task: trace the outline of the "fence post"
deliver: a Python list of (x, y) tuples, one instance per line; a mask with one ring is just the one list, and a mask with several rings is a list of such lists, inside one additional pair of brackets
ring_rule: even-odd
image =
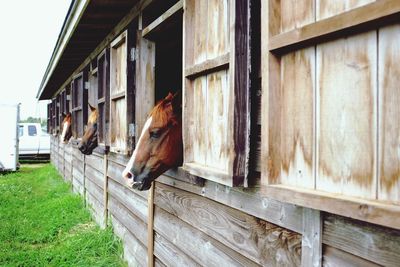
[(154, 220), (154, 192), (155, 182), (153, 181), (150, 188), (148, 196), (148, 230), (148, 242), (147, 246), (148, 252), (148, 267), (153, 267), (154, 265), (154, 234), (153, 230)]
[(86, 193), (86, 155), (83, 155), (83, 194), (85, 208), (87, 206)]
[(104, 209), (103, 213), (104, 217), (104, 226), (107, 227), (108, 221), (108, 173), (107, 175), (108, 169), (108, 158), (107, 154), (104, 154), (103, 169), (104, 182), (103, 187), (103, 205)]
[(322, 224), (323, 226), (321, 211), (308, 208), (303, 208), (303, 220), (302, 243), (302, 251), (301, 266), (307, 267), (310, 266), (314, 267), (318, 267), (322, 266)]

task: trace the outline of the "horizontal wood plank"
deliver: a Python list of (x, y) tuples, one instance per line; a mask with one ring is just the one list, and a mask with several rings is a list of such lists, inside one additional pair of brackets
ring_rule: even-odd
[(215, 58), (206, 60), (203, 62), (196, 64), (192, 66), (186, 67), (185, 72), (185, 77), (189, 79), (193, 79), (197, 77), (201, 76), (220, 70), (229, 68), (229, 62), (230, 56), (229, 52)]
[(117, 183), (112, 180), (109, 180), (108, 186), (109, 192), (109, 197), (113, 197), (130, 210), (133, 214), (139, 218), (144, 222), (147, 222), (147, 201), (146, 201), (137, 195), (136, 195), (128, 189), (123, 187)]
[(188, 224), (184, 222), (160, 208), (155, 207), (154, 220), (154, 229), (160, 234), (168, 240), (173, 242), (175, 245), (185, 253), (192, 256), (195, 261), (204, 266), (258, 266), (256, 263), (246, 258), (217, 241), (192, 227)]
[(92, 217), (95, 221), (98, 224), (103, 228), (105, 227), (104, 220), (104, 214), (103, 212), (104, 208), (102, 204), (91, 194), (88, 192), (86, 192), (86, 202), (88, 207), (91, 212)]
[(381, 0), (351, 10), (304, 26), (291, 31), (270, 37), (269, 42), (269, 51), (282, 51), (286, 52), (301, 47), (307, 46), (334, 38), (340, 37), (348, 33), (354, 34), (355, 32), (364, 31), (374, 28), (376, 28), (386, 23), (399, 21), (400, 9), (400, 2), (397, 0)]
[(93, 168), (89, 166), (86, 166), (85, 171), (85, 175), (86, 179), (89, 179), (94, 183), (101, 189), (103, 189), (104, 185), (104, 175), (100, 172)]
[(361, 258), (344, 251), (328, 246), (324, 246), (323, 265), (321, 265), (325, 267), (342, 266), (352, 266), (357, 267), (355, 266), (370, 267), (376, 267), (381, 266)]
[(398, 266), (400, 259), (400, 254), (398, 253), (400, 249), (400, 231), (396, 230), (388, 229), (374, 225), (368, 224), (358, 221), (333, 215), (329, 215), (325, 217), (323, 229), (323, 243), (339, 249), (384, 266)]
[(154, 242), (154, 254), (167, 266), (181, 267), (194, 266), (202, 266), (196, 262), (190, 257), (177, 248), (178, 247), (156, 232), (155, 231)]
[(99, 172), (103, 173), (103, 157), (101, 156), (102, 157), (95, 155), (85, 156), (85, 164), (90, 166)]
[(213, 181), (232, 187), (233, 185), (232, 176), (227, 173), (215, 168), (207, 166), (192, 162), (187, 162), (183, 164), (183, 169), (193, 175), (208, 179), (209, 180)]
[[(145, 222), (144, 222), (133, 214), (123, 205), (119, 201), (112, 197), (110, 197), (109, 207), (113, 218), (115, 218), (133, 235), (140, 241), (144, 247), (147, 242), (147, 226)], [(155, 248), (154, 252), (155, 256), (168, 266), (197, 266), (198, 264), (178, 249), (170, 242), (155, 232), (154, 244)]]
[(269, 222), (296, 232), (301, 234), (302, 230), (303, 207), (297, 205), (289, 204), (264, 196), (259, 188), (250, 188), (246, 189), (242, 188), (233, 188), (210, 181), (206, 181), (204, 186), (198, 186), (176, 180), (162, 174), (157, 180), (158, 182), (172, 186), (176, 188), (197, 194), (239, 210), (265, 220)]
[(299, 188), (291, 186), (275, 185), (262, 187), (262, 193), (266, 196), (280, 201), (314, 209), (328, 212), (380, 225), (397, 229), (400, 229), (400, 206), (393, 205), (386, 203), (375, 201), (366, 200), (359, 198), (345, 196), (338, 194)]
[(124, 258), (128, 263), (129, 266), (147, 266), (147, 251), (145, 246), (139, 242), (129, 230), (115, 217), (111, 216), (112, 225), (115, 234), (122, 240), (124, 249)]
[(87, 178), (85, 181), (85, 186), (86, 192), (90, 193), (99, 203), (103, 203), (103, 190), (96, 184), (89, 179)]
[(109, 197), (109, 210), (112, 215), (119, 220), (121, 224), (125, 227), (141, 242), (144, 247), (147, 243), (147, 224), (139, 218), (133, 214), (122, 204), (114, 197)]
[[(156, 183), (155, 191), (155, 204), (165, 210), (227, 246), (258, 263), (264, 266), (276, 266), (280, 265), (291, 266), (295, 266), (300, 265), (301, 238), (300, 234), (294, 233), (234, 209), (197, 195), (191, 193), (158, 183)], [(274, 256), (279, 252), (282, 257), (278, 258)]]
[(122, 176), (122, 171), (123, 171), (125, 167), (110, 161), (108, 163), (108, 168), (107, 173), (108, 171), (108, 177), (114, 181), (115, 182), (122, 186), (127, 190), (128, 190), (137, 195), (147, 200), (148, 195), (148, 191), (140, 191), (132, 189), (127, 186), (123, 177)]

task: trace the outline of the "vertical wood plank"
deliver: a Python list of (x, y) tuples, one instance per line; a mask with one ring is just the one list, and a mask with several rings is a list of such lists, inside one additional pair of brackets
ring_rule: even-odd
[(377, 110), (376, 100), (377, 96), (377, 45), (376, 32), (373, 31), (342, 39), (322, 44), (317, 46), (317, 151), (318, 155), (317, 166), (317, 175), (316, 188), (320, 190), (352, 196), (370, 198), (374, 199), (376, 195), (376, 142)]
[(375, 0), (337, 0), (333, 1), (329, 0), (316, 0), (317, 2), (317, 20), (321, 20), (344, 12), (367, 4), (373, 2), (377, 1)]
[(136, 95), (136, 106), (135, 118), (136, 124), (135, 135), (139, 137), (149, 113), (154, 106), (155, 95), (155, 79), (154, 75), (155, 59), (155, 43), (142, 38), (141, 29), (137, 35), (137, 47), (138, 51), (139, 59), (136, 64), (136, 88), (141, 88), (141, 90), (137, 90)]
[[(185, 161), (188, 162), (193, 162), (193, 149), (192, 145), (193, 135), (192, 129), (194, 124), (195, 125), (193, 116), (191, 116), (192, 112), (193, 114), (191, 102), (194, 96), (194, 85), (192, 81), (188, 79), (186, 79), (185, 75), (182, 75), (183, 100), (182, 107), (182, 121), (183, 125), (182, 130), (183, 146)], [(184, 9), (183, 18), (183, 48), (182, 50), (183, 64), (182, 68), (183, 74), (185, 69), (193, 64), (194, 43), (193, 32), (191, 28), (194, 22), (194, 16), (195, 12), (194, 7), (194, 0), (184, 0), (183, 5), (183, 11)]]
[[(185, 90), (185, 96), (184, 109), (186, 124), (187, 138), (185, 142), (185, 161), (192, 161), (205, 165), (206, 161), (206, 151), (207, 137), (205, 133), (206, 126), (206, 113), (205, 104), (207, 100), (207, 77), (201, 76), (192, 81), (187, 80)], [(186, 18), (185, 31), (186, 38), (185, 51), (185, 66), (190, 66), (204, 61), (207, 57), (207, 13), (208, 1), (187, 1), (186, 7), (189, 13), (184, 17)], [(196, 26), (196, 30), (192, 29)]]
[[(207, 22), (206, 26), (207, 28), (206, 33), (207, 31), (207, 54), (206, 59), (212, 59), (227, 52), (229, 49), (229, 35), (230, 31), (229, 22), (229, 17), (228, 13), (229, 9), (228, 0), (204, 0), (200, 2), (208, 2)], [(200, 14), (199, 14), (199, 16), (205, 16)]]
[(251, 27), (250, 22), (251, 16), (250, 12), (251, 6), (251, 1), (247, 0), (245, 1), (233, 1), (230, 16), (235, 19), (230, 24), (234, 23), (234, 33), (231, 32), (231, 46), (229, 74), (230, 75), (229, 86), (233, 92), (233, 97), (229, 98), (233, 100), (233, 118), (229, 119), (232, 121), (232, 128), (234, 147), (234, 153), (231, 153), (231, 158), (228, 162), (232, 164), (233, 185), (241, 185), (248, 186), (248, 178), (250, 154), (250, 141), (251, 121), (250, 117), (251, 111), (251, 83), (250, 79), (252, 54), (251, 51)]
[(303, 220), (302, 243), (302, 251), (301, 266), (308, 267), (310, 266), (315, 267), (320, 267), (322, 264), (322, 227), (323, 223), (322, 221), (321, 212), (317, 210), (307, 208), (303, 208)]
[(148, 217), (147, 226), (147, 249), (148, 267), (153, 267), (154, 265), (154, 192), (155, 182), (152, 182), (149, 192), (148, 197)]
[[(228, 124), (229, 120), (229, 112), (228, 108), (231, 91), (228, 82), (228, 75), (226, 69), (218, 72), (207, 75), (207, 84), (206, 97), (207, 101), (206, 108), (202, 105), (200, 108), (202, 113), (205, 111), (207, 142), (202, 153), (206, 153), (206, 158), (205, 165), (221, 170), (224, 172), (228, 172), (228, 164), (230, 159), (231, 147), (225, 146), (230, 142), (229, 126)], [(199, 129), (203, 131), (205, 129)]]
[[(203, 62), (207, 59), (207, 22), (208, 24), (207, 17), (207, 11), (208, 1), (205, 0), (201, 1), (195, 1), (191, 3), (194, 7), (194, 24), (190, 25), (191, 29), (186, 29), (193, 32), (194, 36), (193, 59), (190, 63), (195, 64)], [(196, 30), (193, 29), (196, 28)]]
[(108, 155), (106, 154), (104, 155), (103, 164), (103, 177), (104, 181), (103, 188), (103, 205), (104, 209), (103, 213), (104, 221), (104, 226), (107, 227), (108, 223), (108, 173)]
[(281, 161), (280, 168), (281, 183), (309, 188), (314, 188), (313, 154), (314, 146), (314, 112), (315, 66), (315, 47), (310, 47), (282, 56), (281, 61), (281, 115), (280, 130), (281, 138), (280, 157)]
[[(193, 97), (189, 103), (191, 103), (192, 109), (186, 116), (191, 116), (191, 120), (190, 129), (188, 129), (190, 133), (190, 142), (192, 145), (192, 155), (193, 161), (202, 164), (206, 164), (207, 147), (206, 146), (208, 142), (208, 136), (204, 133), (208, 126), (206, 120), (207, 116), (205, 104), (207, 100), (207, 81), (206, 77), (199, 77), (193, 81)], [(190, 107), (187, 109), (190, 110)]]
[(379, 173), (378, 188), (378, 199), (400, 204), (400, 124), (399, 120), (400, 114), (400, 92), (399, 88), (400, 82), (400, 67), (398, 63), (400, 56), (400, 24), (383, 28), (379, 30), (379, 63), (378, 67), (379, 97), (379, 152), (378, 169)]
[[(110, 110), (110, 147), (112, 151), (126, 153), (127, 137), (128, 133), (127, 124), (127, 64), (128, 60), (127, 55), (127, 33), (126, 31), (116, 38), (117, 42), (111, 45), (110, 52)], [(123, 94), (123, 97), (119, 96), (119, 95)], [(114, 97), (118, 96), (118, 98)]]
[(286, 32), (300, 27), (315, 21), (315, 0), (304, 0), (300, 1), (292, 0), (281, 0), (281, 32)]
[[(281, 161), (279, 166), (275, 166), (276, 170), (281, 178), (280, 183), (310, 188), (314, 188), (314, 139), (314, 105), (315, 101), (314, 97), (315, 87), (315, 47), (309, 47), (281, 56), (280, 86), (281, 84), (280, 101), (281, 115), (280, 128), (272, 131), (276, 132), (274, 136), (280, 134), (280, 147), (277, 152), (271, 155), (278, 158), (272, 162)], [(302, 1), (285, 0), (280, 3), (281, 18), (280, 19), (282, 32), (288, 31), (305, 25), (315, 21), (315, 1), (308, 0)]]
[(261, 123), (262, 127), (261, 142), (261, 184), (267, 185), (275, 183), (279, 180), (280, 158), (280, 132), (275, 130), (280, 128), (280, 109), (279, 105), (280, 101), (280, 59), (276, 56), (269, 52), (268, 45), (270, 37), (279, 33), (280, 29), (280, 1), (275, 0), (261, 2), (261, 32), (261, 51), (262, 57), (261, 61), (262, 81), (262, 105)]

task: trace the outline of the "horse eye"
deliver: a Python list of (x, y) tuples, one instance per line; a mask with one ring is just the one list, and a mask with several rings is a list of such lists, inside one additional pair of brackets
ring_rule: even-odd
[(161, 134), (161, 130), (157, 129), (150, 132), (150, 137), (154, 139), (159, 138)]

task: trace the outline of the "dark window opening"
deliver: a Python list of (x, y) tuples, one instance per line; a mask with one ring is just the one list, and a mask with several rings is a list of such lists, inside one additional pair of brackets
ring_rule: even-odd
[(155, 104), (170, 93), (182, 92), (182, 16), (182, 12), (178, 12), (161, 27), (163, 28), (151, 37), (155, 42), (156, 46), (155, 67)]
[(142, 19), (142, 23), (143, 29), (156, 19), (169, 9), (171, 7), (179, 1), (177, 0), (154, 0), (143, 10)]

